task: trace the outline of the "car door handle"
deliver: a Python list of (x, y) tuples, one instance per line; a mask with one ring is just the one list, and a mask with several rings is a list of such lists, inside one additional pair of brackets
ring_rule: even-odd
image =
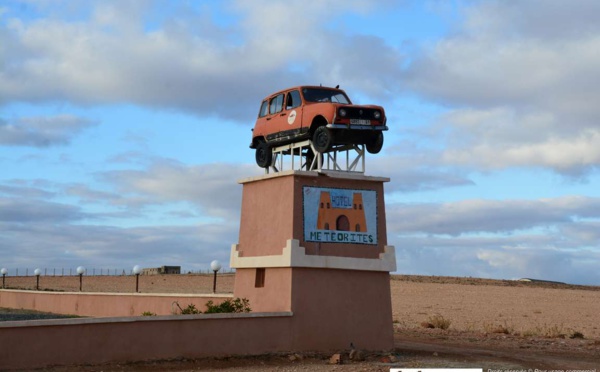
[(285, 113), (281, 113), (280, 116), (284, 116), (287, 114)]

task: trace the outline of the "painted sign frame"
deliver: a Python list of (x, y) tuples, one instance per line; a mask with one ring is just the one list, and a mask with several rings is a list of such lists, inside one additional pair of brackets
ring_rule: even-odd
[(378, 245), (378, 230), (377, 191), (373, 190), (337, 188), (330, 188), (303, 186), (303, 224), (304, 240), (308, 242)]

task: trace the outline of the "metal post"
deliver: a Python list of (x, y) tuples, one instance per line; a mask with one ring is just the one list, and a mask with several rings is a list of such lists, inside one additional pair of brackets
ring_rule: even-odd
[(82, 273), (80, 274), (79, 275), (80, 279), (80, 283), (79, 290), (81, 293), (82, 289), (82, 279), (83, 273)]
[(213, 288), (213, 293), (216, 293), (216, 286), (217, 276), (217, 272), (215, 269), (214, 273)]
[(5, 280), (6, 274), (3, 274), (2, 288), (5, 289)]
[(136, 274), (136, 293), (140, 292), (139, 291), (139, 274), (140, 273)]
[(36, 290), (39, 290), (39, 279), (40, 275), (36, 275)]

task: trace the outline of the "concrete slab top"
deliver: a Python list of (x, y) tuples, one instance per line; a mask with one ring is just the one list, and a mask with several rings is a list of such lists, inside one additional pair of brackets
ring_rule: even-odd
[(118, 323), (141, 322), (166, 321), (204, 320), (217, 319), (252, 318), (285, 317), (289, 317), (293, 316), (293, 312), (250, 312), (248, 313), (224, 313), (202, 314), (178, 315), (142, 316), (120, 317), (70, 318), (40, 320), (8, 321), (0, 322), (0, 329), (5, 328), (17, 328), (21, 327), (48, 326), (80, 325), (85, 324)]
[(27, 290), (5, 289), (0, 289), (0, 292), (15, 293), (45, 294), (48, 295), (72, 295), (95, 296), (128, 296), (151, 297), (175, 297), (182, 298), (180, 297), (189, 298), (231, 298), (234, 293), (201, 293), (197, 294), (183, 293), (153, 293), (119, 292), (79, 292), (45, 291)]
[(360, 180), (378, 182), (389, 182), (390, 178), (385, 177), (367, 176), (362, 173), (352, 172), (330, 171), (319, 171), (321, 172), (313, 171), (288, 170), (286, 171), (277, 172), (245, 178), (238, 180), (239, 184), (249, 183), (274, 178), (291, 176), (314, 177), (326, 177), (342, 179)]

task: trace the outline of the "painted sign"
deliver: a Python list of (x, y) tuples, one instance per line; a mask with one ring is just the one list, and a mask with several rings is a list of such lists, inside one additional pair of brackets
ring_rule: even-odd
[(314, 242), (360, 244), (366, 244), (377, 245), (377, 193), (373, 190), (363, 190), (328, 188), (323, 188), (304, 186), (303, 191), (303, 210), (304, 240)]
[(287, 119), (289, 125), (292, 125), (294, 123), (297, 116), (296, 110), (292, 110)]

